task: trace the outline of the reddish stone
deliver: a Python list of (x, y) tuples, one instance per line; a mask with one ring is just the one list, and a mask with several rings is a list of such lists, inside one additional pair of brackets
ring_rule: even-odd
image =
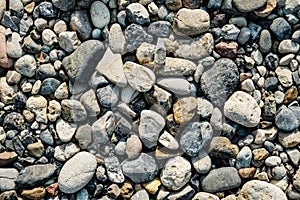
[(13, 60), (9, 58), (8, 58), (6, 50), (6, 29), (2, 26), (0, 26), (0, 67), (7, 68), (9, 68), (13, 66)]
[(236, 55), (238, 48), (238, 44), (235, 42), (221, 42), (215, 45), (215, 51), (221, 55), (223, 57), (231, 58), (235, 58), (236, 56)]
[(58, 183), (54, 183), (52, 184), (47, 187), (46, 186), (46, 190), (48, 193), (49, 194), (53, 196), (56, 196), (58, 193)]

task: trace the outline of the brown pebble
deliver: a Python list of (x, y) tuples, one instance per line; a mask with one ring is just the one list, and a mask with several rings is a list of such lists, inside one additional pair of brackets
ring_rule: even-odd
[(0, 167), (7, 165), (13, 162), (17, 159), (18, 156), (17, 155), (15, 152), (9, 152), (5, 151), (5, 152), (0, 153)]
[(294, 86), (293, 86), (287, 90), (284, 97), (284, 103), (287, 104), (297, 99), (298, 95), (298, 91), (296, 87)]
[(111, 185), (107, 188), (107, 192), (108, 196), (109, 196), (115, 199), (119, 197), (121, 193), (121, 191), (118, 185), (117, 184), (113, 184)]
[(178, 100), (173, 106), (173, 111), (175, 120), (177, 124), (184, 124), (188, 122), (194, 117), (197, 106), (197, 99), (194, 97), (186, 97)]
[(235, 58), (236, 54), (237, 54), (238, 44), (235, 42), (221, 42), (217, 44), (216, 43), (215, 48), (216, 52), (219, 54), (223, 57), (231, 58)]
[(9, 68), (13, 66), (13, 60), (9, 58), (8, 58), (6, 50), (6, 29), (2, 26), (0, 26), (0, 67), (7, 68)]
[(56, 196), (58, 193), (58, 183), (54, 183), (46, 187), (46, 189), (47, 193), (51, 195), (52, 196)]
[(239, 175), (243, 178), (249, 178), (253, 177), (256, 171), (256, 168), (252, 167), (250, 168), (242, 168), (238, 170)]
[(37, 200), (41, 199), (46, 195), (46, 191), (44, 187), (39, 187), (29, 190), (23, 190), (21, 193), (21, 195), (29, 199)]
[(27, 110), (23, 110), (23, 115), (26, 121), (31, 122), (33, 121), (35, 117), (34, 113), (31, 112)]

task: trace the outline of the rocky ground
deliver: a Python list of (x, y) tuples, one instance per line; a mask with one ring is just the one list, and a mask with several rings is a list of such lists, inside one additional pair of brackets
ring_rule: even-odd
[(271, 200), (300, 199), (300, 111), (298, 93), (300, 82), (299, 54), (300, 32), (300, 2), (296, 0), (136, 0), (0, 0), (0, 200), (29, 199), (74, 199), (78, 200), (97, 199), (107, 200), (118, 199), (143, 200), (151, 199), (166, 200)]

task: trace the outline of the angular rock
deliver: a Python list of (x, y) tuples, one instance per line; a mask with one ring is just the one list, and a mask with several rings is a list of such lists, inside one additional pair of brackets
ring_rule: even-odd
[(117, 157), (113, 156), (112, 157), (108, 157), (104, 159), (105, 166), (107, 171), (107, 173), (109, 180), (115, 183), (123, 183), (125, 179), (124, 174), (123, 174), (121, 166)]
[(58, 182), (59, 188), (62, 192), (67, 193), (74, 193), (78, 191), (84, 187), (92, 178), (95, 172), (95, 170), (97, 166), (97, 164), (95, 156), (90, 153), (86, 152), (82, 152), (78, 153), (65, 163), (60, 172), (58, 178)]
[(233, 92), (238, 86), (239, 84), (239, 75), (237, 67), (235, 63), (229, 59), (225, 58), (224, 58), (217, 60), (214, 64), (212, 68), (205, 72), (203, 74), (201, 78), (201, 89), (209, 100), (213, 103), (218, 106), (222, 106), (225, 102), (226, 100)]
[(131, 87), (136, 90), (140, 92), (145, 92), (151, 89), (155, 81), (155, 74), (149, 69), (141, 65), (128, 61), (123, 66), (124, 72), (128, 82)]
[(235, 158), (237, 155), (239, 151), (239, 149), (237, 145), (232, 144), (230, 140), (228, 138), (221, 136), (215, 136), (217, 137), (213, 137), (209, 149), (209, 154), (211, 157), (222, 158)]
[(114, 112), (108, 111), (96, 121), (93, 123), (92, 128), (92, 134), (94, 143), (102, 144), (108, 142), (108, 137), (112, 135), (114, 129), (115, 123), (115, 117), (113, 113)]
[(133, 160), (126, 160), (121, 164), (124, 175), (131, 179), (134, 183), (138, 183), (147, 182), (153, 179), (156, 175), (158, 171), (158, 167), (154, 158), (144, 153), (142, 153), (137, 159)]
[(61, 114), (63, 119), (69, 122), (74, 122), (83, 121), (87, 118), (87, 114), (85, 109), (83, 105), (82, 105), (80, 101), (68, 99), (65, 99), (61, 101), (62, 112)]
[(87, 111), (88, 115), (89, 116), (93, 117), (97, 116), (100, 112), (100, 108), (98, 104), (97, 98), (95, 92), (91, 89), (90, 89), (81, 96), (80, 101)]
[(147, 10), (142, 4), (138, 3), (130, 3), (126, 8), (126, 14), (128, 18), (129, 21), (133, 23), (139, 24), (141, 25), (146, 24), (150, 22), (149, 15), (148, 11)]
[(237, 91), (225, 102), (224, 111), (225, 116), (231, 120), (246, 127), (253, 127), (257, 126), (260, 121), (261, 110), (255, 99), (250, 95), (247, 93), (241, 91)]
[(108, 108), (115, 107), (119, 99), (119, 91), (118, 87), (111, 85), (107, 85), (109, 86), (102, 87), (97, 90), (97, 96), (100, 104), (104, 107)]

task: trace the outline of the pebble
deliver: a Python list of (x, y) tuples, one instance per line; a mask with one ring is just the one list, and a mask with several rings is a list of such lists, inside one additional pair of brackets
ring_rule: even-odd
[(90, 143), (92, 143), (92, 130), (90, 125), (86, 124), (85, 125), (79, 126), (77, 130), (76, 129), (75, 138), (78, 142), (78, 146), (79, 145), (81, 149), (86, 149), (88, 148)]
[(19, 174), (17, 170), (13, 168), (1, 168), (0, 171), (0, 181), (1, 179), (0, 186), (0, 191), (5, 191), (14, 190), (16, 187), (15, 181), (16, 181), (18, 174)]
[(61, 83), (60, 81), (54, 78), (46, 78), (41, 84), (40, 92), (38, 92), (42, 95), (49, 95), (54, 93)]
[(179, 148), (179, 146), (178, 142), (171, 134), (166, 131), (164, 131), (160, 136), (158, 140), (160, 144), (161, 144), (165, 147), (169, 149), (175, 150)]
[(261, 31), (260, 36), (259, 42), (260, 50), (264, 53), (269, 53), (272, 47), (272, 42), (271, 42), (272, 40), (271, 35), (269, 31), (265, 29)]
[(193, 157), (198, 155), (202, 151), (204, 147), (207, 147), (211, 140), (213, 132), (211, 125), (207, 122), (200, 122), (202, 123), (197, 122), (193, 122), (193, 123), (188, 124), (184, 130), (183, 129), (182, 135), (180, 139), (180, 145), (183, 151), (188, 155)]
[(100, 88), (96, 91), (99, 102), (101, 105), (102, 106), (108, 108), (115, 107), (119, 99), (119, 91), (118, 87), (116, 87), (112, 85), (110, 85)]
[(12, 58), (20, 58), (23, 54), (23, 52), (21, 44), (21, 40), (22, 40), (19, 34), (15, 32), (13, 32), (11, 36), (8, 39), (6, 45), (6, 51), (8, 56)]
[(194, 97), (185, 97), (177, 100), (173, 106), (173, 108), (174, 118), (177, 124), (184, 124), (190, 121), (194, 116), (195, 115), (198, 104), (197, 103), (197, 99)]
[(121, 54), (121, 55), (125, 54), (125, 44), (126, 42), (125, 37), (123, 33), (120, 25), (116, 23), (112, 25), (109, 32), (109, 45), (112, 52), (116, 54)]
[[(105, 168), (106, 166), (107, 175), (110, 181), (112, 181), (114, 183), (123, 183), (125, 179), (121, 166), (117, 157), (113, 156), (112, 157), (108, 157), (104, 158)], [(105, 174), (105, 170), (104, 168), (104, 172)]]
[(95, 143), (106, 143), (108, 140), (108, 136), (111, 136), (112, 134), (115, 123), (115, 118), (114, 114), (110, 111), (108, 111), (96, 121), (93, 123), (92, 128), (92, 135)]
[(258, 199), (256, 198), (268, 199), (276, 197), (276, 198), (284, 200), (287, 200), (287, 198), (283, 191), (278, 187), (274, 185), (264, 181), (255, 180), (251, 180), (251, 181), (246, 182), (243, 186), (238, 197), (238, 199), (244, 200), (245, 199)]
[(113, 83), (120, 87), (124, 87), (127, 85), (127, 81), (122, 65), (123, 67), (123, 63), (121, 55), (117, 53), (113, 53), (113, 49), (112, 51), (109, 47), (104, 54), (103, 57), (97, 65), (96, 69), (97, 71), (98, 72), (103, 75), (109, 80)]
[[(77, 33), (80, 39), (85, 40), (86, 40), (91, 37), (92, 31), (92, 26), (91, 21), (90, 21), (88, 12), (83, 10), (79, 10), (81, 11), (74, 11), (71, 16), (70, 27), (71, 29)], [(63, 24), (62, 26), (64, 26)]]
[(201, 156), (192, 157), (192, 158), (191, 162), (194, 168), (197, 172), (201, 174), (205, 174), (210, 171), (212, 164), (211, 158), (207, 155), (203, 157), (202, 156), (200, 157)]
[(275, 118), (275, 123), (276, 125), (279, 129), (287, 132), (295, 130), (299, 125), (299, 123), (294, 113), (290, 108), (285, 108), (287, 109), (282, 109), (282, 110), (278, 112)]
[(0, 166), (2, 167), (10, 164), (16, 160), (18, 156), (15, 152), (11, 152), (6, 151), (2, 152), (0, 154)]
[(14, 65), (16, 71), (25, 76), (32, 77), (34, 76), (37, 68), (37, 64), (35, 58), (33, 56), (29, 55), (24, 55), (17, 60)]
[(35, 118), (37, 122), (46, 123), (47, 123), (47, 101), (44, 97), (40, 95), (35, 95), (37, 96), (33, 96), (29, 97), (27, 101), (26, 102), (26, 107), (27, 109), (35, 114)]
[(141, 153), (141, 154), (137, 159), (133, 160), (125, 160), (121, 165), (124, 175), (131, 179), (134, 183), (139, 183), (151, 181), (157, 174), (158, 170), (158, 167), (154, 158), (147, 154), (143, 153)]
[(45, 197), (46, 195), (46, 189), (43, 187), (36, 187), (38, 188), (34, 188), (29, 190), (23, 190), (21, 193), (21, 195), (29, 199), (41, 199)]
[(44, 17), (48, 18), (52, 18), (56, 17), (57, 13), (58, 15), (58, 10), (54, 7), (52, 3), (48, 2), (41, 2), (38, 6), (39, 14), (43, 16)]
[(143, 145), (142, 144), (142, 143), (139, 137), (135, 135), (131, 135), (128, 139), (127, 138), (125, 150), (128, 157), (128, 159), (133, 159), (137, 158), (141, 154)]
[(294, 130), (296, 131), (285, 133), (280, 131), (278, 135), (278, 139), (281, 145), (286, 148), (289, 148), (297, 146), (300, 142), (300, 137), (299, 139), (300, 133), (298, 130)]
[[(235, 188), (240, 186), (241, 184), (241, 178), (240, 178), (236, 169), (232, 167), (223, 167), (221, 168), (215, 169), (210, 171), (208, 175), (203, 179), (202, 184), (201, 184), (204, 191), (207, 192), (214, 193)], [(217, 184), (214, 183), (219, 183)]]
[(147, 24), (150, 23), (149, 14), (147, 10), (142, 4), (138, 3), (130, 3), (126, 8), (126, 14), (128, 19), (131, 23), (135, 23), (141, 25)]
[(76, 4), (75, 0), (67, 1), (69, 0), (52, 0), (52, 4), (59, 9), (63, 11), (69, 11), (74, 9)]
[(165, 76), (179, 76), (192, 75), (196, 69), (196, 65), (192, 62), (188, 60), (178, 58), (174, 58), (166, 57), (165, 64), (165, 65), (162, 70), (159, 71), (159, 73)]
[(247, 93), (239, 91), (236, 91), (226, 102), (224, 108), (224, 113), (226, 117), (233, 121), (246, 127), (253, 127), (257, 126), (260, 121), (261, 110), (259, 106), (257, 105), (256, 101), (252, 96)]
[(205, 32), (209, 29), (210, 25), (210, 18), (207, 12), (203, 10), (197, 9), (193, 9), (181, 8), (177, 13), (174, 19), (173, 26), (174, 30), (182, 33), (188, 35), (197, 35)]
[(69, 122), (74, 122), (83, 121), (87, 118), (87, 114), (85, 109), (81, 102), (76, 100), (65, 99), (61, 101), (61, 106), (62, 110), (61, 115), (63, 119)]
[(53, 28), (53, 31), (57, 34), (59, 35), (60, 33), (65, 32), (67, 31), (67, 27), (66, 23), (62, 20), (58, 20), (60, 21), (56, 22)]
[(77, 125), (66, 121), (62, 119), (58, 119), (56, 123), (56, 131), (59, 138), (62, 142), (67, 142), (71, 141), (72, 138), (75, 133), (76, 129), (77, 129)]
[(235, 158), (239, 152), (239, 149), (237, 145), (231, 143), (231, 142), (228, 138), (221, 136), (215, 136), (217, 137), (213, 137), (208, 151), (210, 156), (212, 157), (221, 158)]
[(138, 191), (129, 199), (132, 200), (141, 200), (139, 199), (149, 200), (149, 196), (146, 190), (144, 189), (142, 189)]
[(298, 190), (300, 190), (300, 170), (298, 169), (293, 177), (293, 186)]
[(1, 0), (0, 3), (0, 18), (1, 20), (3, 16), (6, 9), (6, 0)]
[(56, 170), (56, 166), (55, 166), (51, 164), (35, 164), (37, 165), (33, 165), (25, 167), (19, 174), (15, 182), (18, 186), (20, 188), (25, 188), (37, 186), (42, 183), (46, 181), (54, 174)]
[(29, 154), (33, 156), (34, 157), (39, 158), (43, 156), (45, 151), (44, 145), (40, 142), (34, 142), (36, 143), (29, 144), (27, 147)]
[(184, 158), (180, 156), (176, 156), (176, 157), (169, 159), (162, 170), (160, 176), (161, 181), (163, 185), (171, 190), (173, 190), (177, 191), (183, 187), (190, 180), (191, 176), (191, 164)]
[(243, 168), (250, 167), (250, 166), (252, 159), (252, 153), (251, 149), (247, 146), (246, 146), (242, 148), (238, 154), (236, 160), (237, 160), (236, 164), (236, 168), (238, 169)]
[[(8, 57), (7, 54), (7, 48), (6, 33), (6, 29), (2, 26), (0, 26), (0, 44), (3, 48), (0, 51), (0, 63), (3, 68), (9, 68), (13, 66), (13, 60)], [(0, 5), (0, 17), (2, 13), (2, 6), (4, 6), (6, 5), (6, 1), (2, 2), (4, 1), (1, 0)], [(1, 16), (0, 18), (1, 20)]]
[(272, 11), (276, 8), (278, 0), (267, 0), (267, 2), (265, 6), (263, 6), (265, 7), (259, 10), (253, 12), (255, 13), (255, 14), (260, 17), (266, 17), (270, 15)]
[(261, 8), (266, 4), (267, 0), (256, 0), (252, 2), (251, 3), (240, 0), (233, 0), (233, 3), (240, 12), (249, 12), (257, 10)]
[(159, 114), (153, 111), (149, 110), (143, 110), (141, 113), (140, 119), (140, 123), (138, 128), (139, 132), (139, 136), (145, 147), (150, 148), (157, 145), (157, 141), (160, 133), (161, 132), (165, 125), (165, 121), (163, 117)]
[(61, 83), (56, 89), (54, 93), (55, 98), (60, 99), (58, 100), (65, 99), (69, 96), (69, 91), (68, 86), (66, 82), (62, 83)]
[(126, 182), (122, 185), (121, 190), (121, 196), (126, 199), (129, 199), (132, 195), (134, 191), (134, 190), (131, 184), (127, 182)]
[[(62, 60), (62, 64), (72, 82), (77, 81), (77, 83), (84, 82), (86, 82), (86, 80), (89, 80), (92, 73), (92, 70), (89, 68), (94, 68), (101, 58), (103, 54), (103, 48), (104, 48), (101, 42), (96, 40), (88, 40), (88, 41), (81, 43), (81, 44), (73, 53), (66, 57)], [(85, 54), (84, 52), (89, 52), (89, 54)]]
[(58, 42), (59, 40), (59, 46), (68, 53), (72, 53), (75, 49), (77, 49), (80, 44), (79, 39), (78, 41), (77, 35), (75, 31), (67, 31), (65, 32), (61, 32), (59, 35)]
[(79, 152), (69, 160), (65, 163), (60, 172), (58, 178), (58, 182), (59, 188), (62, 192), (67, 193), (74, 193), (78, 191), (84, 187), (92, 178), (95, 172), (95, 170), (97, 166), (97, 164), (95, 156), (87, 152)]
[(286, 39), (287, 39), (291, 36), (292, 30), (290, 25), (284, 18), (280, 17), (279, 17), (275, 19), (274, 19), (271, 25), (270, 24), (270, 29), (276, 38), (276, 39), (280, 41)]
[(220, 200), (219, 197), (213, 194), (212, 194), (205, 192), (199, 192), (191, 199), (194, 200)]
[(148, 192), (151, 194), (156, 194), (159, 189), (159, 188), (161, 184), (160, 180), (158, 179), (160, 178), (154, 178), (153, 180), (147, 183), (144, 183), (142, 184), (143, 186), (147, 191)]
[(286, 152), (289, 158), (294, 165), (299, 165), (300, 161), (300, 152), (296, 149), (287, 149)]
[(105, 27), (105, 26), (109, 24), (110, 20), (110, 12), (106, 5), (103, 2), (99, 1), (94, 1), (91, 5), (90, 10), (91, 20), (93, 25), (97, 28), (101, 29)]
[(167, 198), (168, 200), (177, 199), (183, 199), (185, 198), (190, 199), (194, 196), (195, 192), (195, 190), (189, 185), (186, 186), (179, 191), (177, 191), (170, 193), (170, 194)]
[(161, 87), (164, 88), (169, 91), (177, 95), (185, 95), (190, 94), (192, 89), (192, 85), (185, 79), (179, 78), (163, 78), (157, 80), (157, 84)]
[(281, 158), (277, 156), (272, 156), (268, 157), (265, 161), (265, 164), (268, 166), (272, 167), (277, 166), (280, 164), (281, 164)]
[(152, 35), (153, 35), (159, 38), (168, 38), (170, 35), (172, 31), (172, 26), (169, 22), (165, 21), (156, 21), (151, 23), (148, 28), (148, 32)]
[(155, 75), (150, 69), (138, 64), (134, 63), (130, 61), (128, 61), (123, 65), (123, 69), (128, 82), (131, 87), (135, 90), (141, 92), (145, 92), (149, 91), (152, 87), (155, 81)]
[[(201, 78), (201, 89), (209, 100), (216, 105), (219, 106), (223, 105), (227, 99), (237, 87), (239, 82), (239, 78), (236, 64), (232, 61), (226, 58), (222, 58), (222, 59), (217, 60), (214, 64), (212, 68), (204, 72)], [(218, 77), (219, 78), (214, 78), (214, 77)]]
[(16, 88), (12, 86), (8, 85), (8, 83), (5, 77), (1, 77), (0, 80), (0, 96), (1, 102), (3, 102), (5, 104), (9, 104), (13, 103), (13, 100), (16, 95)]

